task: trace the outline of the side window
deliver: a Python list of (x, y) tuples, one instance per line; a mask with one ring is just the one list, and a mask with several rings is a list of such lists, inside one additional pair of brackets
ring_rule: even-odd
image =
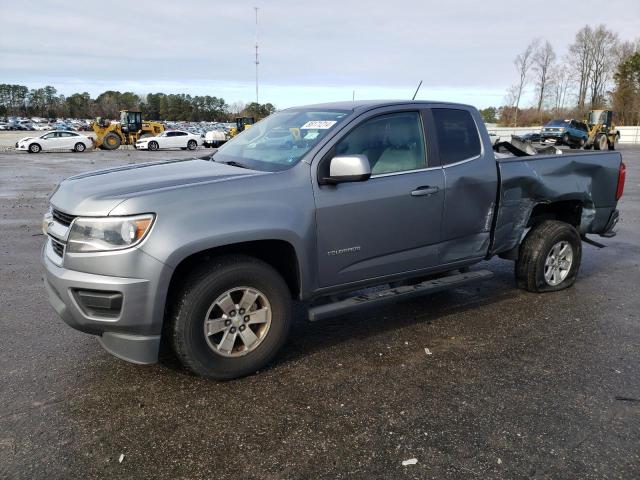
[(436, 108), (432, 110), (435, 124), (438, 141), (438, 147), (442, 164), (446, 165), (475, 157), (481, 154), (481, 146), (480, 141), (475, 123), (470, 113), (466, 110), (452, 109)]
[(49, 139), (54, 138), (55, 134), (55, 133), (52, 132), (52, 133), (47, 134), (42, 137), (44, 139)]
[(178, 131), (180, 132), (174, 132), (175, 134), (175, 136), (185, 136), (189, 135), (185, 132), (184, 132)]
[(344, 137), (335, 147), (336, 155), (362, 154), (368, 158), (372, 171), (372, 175), (420, 169), (426, 167), (425, 148), (423, 130), (420, 113), (416, 112), (400, 112), (371, 118), (358, 126)]

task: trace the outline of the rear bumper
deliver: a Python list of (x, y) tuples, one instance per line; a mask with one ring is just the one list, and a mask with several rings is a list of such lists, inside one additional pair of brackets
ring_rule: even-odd
[[(66, 269), (53, 263), (46, 253), (48, 245), (43, 249), (42, 262), (45, 268), (44, 282), (50, 303), (63, 321), (73, 328), (100, 337), (100, 342), (105, 349), (114, 355), (130, 362), (142, 364), (155, 363), (158, 357), (162, 319), (154, 319), (154, 305), (149, 300), (155, 298), (157, 289), (156, 282), (144, 279), (98, 275)], [(114, 293), (120, 295), (121, 301), (117, 303), (117, 310), (109, 315), (98, 313), (85, 305), (78, 292)]]
[(609, 219), (602, 233), (600, 233), (600, 236), (610, 238), (616, 235), (617, 231), (616, 231), (618, 223), (620, 217), (619, 212), (616, 208), (611, 214)]

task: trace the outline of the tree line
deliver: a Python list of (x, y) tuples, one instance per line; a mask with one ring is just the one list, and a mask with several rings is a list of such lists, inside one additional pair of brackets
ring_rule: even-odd
[[(567, 53), (559, 59), (550, 41), (534, 38), (514, 60), (517, 80), (508, 88), (502, 107), (491, 107), (482, 111), (485, 121), (498, 122), (502, 125), (515, 126), (539, 125), (553, 118), (568, 117), (582, 119), (590, 109), (613, 109), (615, 122), (620, 125), (640, 125), (640, 39), (633, 42), (620, 40), (616, 32), (609, 30), (605, 25), (591, 26), (587, 25), (576, 33), (573, 43), (568, 46)], [(534, 88), (534, 102), (523, 109), (522, 98), (525, 91), (531, 84)]]
[(276, 108), (271, 103), (259, 104), (255, 102), (249, 103), (236, 102), (230, 105), (222, 98), (207, 95), (203, 96), (193, 96), (186, 94), (151, 93), (143, 96), (131, 92), (107, 91), (93, 98), (86, 92), (65, 96), (58, 93), (54, 86), (46, 86), (42, 88), (32, 89), (22, 85), (0, 84), (0, 116), (14, 116), (56, 118), (81, 118), (86, 119), (98, 117), (118, 119), (120, 110), (138, 110), (142, 112), (145, 119), (152, 120), (187, 121), (228, 121), (239, 115), (263, 118), (274, 112)]

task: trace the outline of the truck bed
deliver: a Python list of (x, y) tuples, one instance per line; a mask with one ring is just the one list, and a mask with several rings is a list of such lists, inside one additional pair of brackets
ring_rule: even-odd
[(602, 233), (616, 204), (615, 194), (619, 169), (622, 160), (619, 152), (580, 152), (558, 155), (541, 155), (501, 158), (496, 158), (498, 177), (497, 211), (494, 220), (493, 236), (489, 255), (496, 254), (510, 250), (518, 245), (525, 231), (534, 208), (543, 208), (546, 203), (566, 202), (567, 208), (577, 205), (581, 205), (579, 230), (581, 234), (592, 233)]

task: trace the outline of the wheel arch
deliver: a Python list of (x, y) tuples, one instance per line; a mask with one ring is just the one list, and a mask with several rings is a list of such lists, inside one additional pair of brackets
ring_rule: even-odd
[(586, 205), (584, 199), (566, 199), (558, 201), (536, 203), (530, 211), (526, 227), (531, 228), (546, 220), (557, 220), (565, 222), (579, 229), (583, 219), (583, 211)]
[(183, 256), (174, 268), (168, 283), (167, 296), (167, 303), (173, 295), (177, 292), (189, 272), (214, 258), (227, 255), (244, 255), (261, 260), (273, 267), (283, 278), (289, 289), (293, 298), (299, 297), (301, 293), (301, 273), (299, 257), (293, 244), (285, 240), (279, 239), (262, 239), (226, 244), (198, 250)]

